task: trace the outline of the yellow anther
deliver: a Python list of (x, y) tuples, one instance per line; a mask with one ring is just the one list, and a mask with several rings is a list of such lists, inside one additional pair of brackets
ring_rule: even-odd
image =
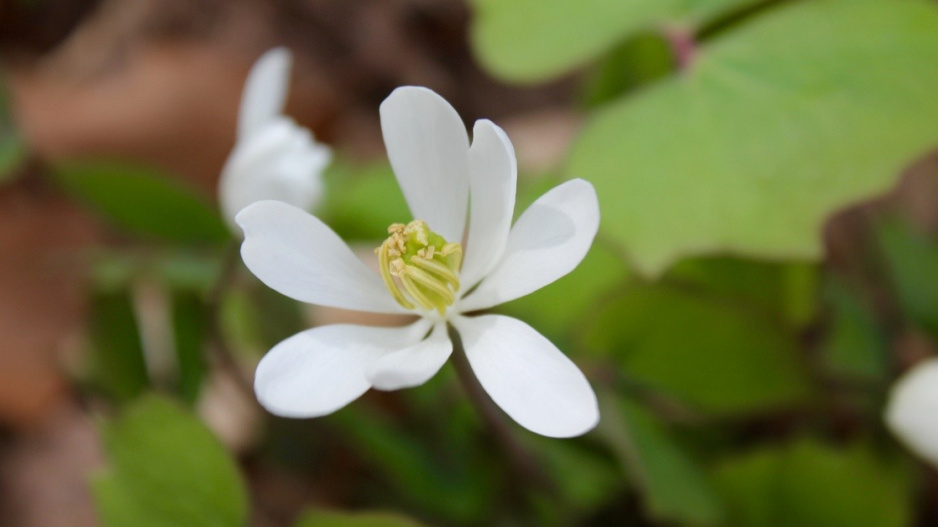
[(448, 242), (441, 236), (431, 231), (423, 220), (415, 220), (405, 225), (398, 223), (391, 225), (388, 229), (389, 236), (377, 250), (383, 280), (397, 302), (408, 309), (415, 309), (415, 305), (426, 311), (436, 310), (442, 315), (455, 300), (460, 286), (458, 275), (461, 263), (462, 249), (460, 244)]
[(403, 258), (397, 258), (389, 262), (390, 272), (393, 276), (403, 276), (405, 268), (405, 264)]

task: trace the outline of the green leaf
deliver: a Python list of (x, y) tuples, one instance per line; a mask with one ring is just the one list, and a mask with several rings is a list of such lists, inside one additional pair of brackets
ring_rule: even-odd
[(634, 36), (612, 50), (601, 63), (590, 82), (587, 92), (587, 101), (590, 107), (595, 107), (607, 103), (630, 91), (664, 77), (673, 72), (676, 66), (676, 61), (670, 42), (660, 34), (648, 32)]
[(938, 142), (938, 67), (938, 8), (932, 2), (858, 0), (799, 2), (775, 9), (700, 50), (690, 69), (635, 96), (607, 106), (588, 124), (573, 149), (567, 175), (591, 180), (596, 186), (603, 216), (602, 231), (625, 246), (642, 272), (655, 275), (684, 255), (724, 252), (767, 258), (818, 259), (821, 254), (820, 226), (831, 212), (850, 203), (876, 195), (890, 187), (904, 165)]
[(667, 287), (634, 286), (606, 305), (586, 333), (586, 348), (613, 354), (619, 361), (625, 377), (655, 389), (662, 390), (704, 411), (720, 415), (772, 410), (805, 403), (811, 396), (811, 387), (799, 356), (800, 351), (793, 337), (757, 313), (722, 300), (687, 294)]
[(349, 513), (334, 511), (327, 511), (317, 510), (304, 513), (294, 527), (423, 527), (421, 523), (407, 517), (392, 513), (377, 512), (357, 513)]
[(163, 397), (148, 394), (127, 408), (119, 418), (104, 425), (102, 433), (111, 468), (94, 481), (93, 489), (102, 524), (107, 527), (243, 527), (247, 520), (247, 494), (236, 465), (228, 453), (205, 426), (194, 416), (177, 404)]
[(834, 375), (845, 376), (855, 380), (885, 381), (889, 374), (889, 360), (890, 352), (888, 338), (883, 329), (879, 327), (870, 307), (866, 305), (850, 290), (845, 285), (832, 280), (827, 286), (826, 295), (830, 318), (827, 334), (821, 344), (820, 353), (826, 367)]
[(389, 163), (381, 163), (360, 167), (341, 161), (332, 162), (325, 175), (328, 199), (324, 203), (318, 215), (345, 239), (384, 239), (387, 235), (387, 227), (394, 223), (405, 223), (413, 219)]
[(607, 457), (593, 451), (583, 448), (579, 442), (567, 441), (560, 441), (531, 436), (524, 444), (538, 455), (538, 460), (556, 485), (565, 499), (559, 500), (551, 496), (552, 505), (562, 510), (551, 511), (554, 517), (576, 512), (580, 514), (596, 510), (614, 500), (617, 494), (623, 490), (624, 482), (620, 473)]
[(131, 400), (144, 390), (149, 384), (147, 369), (144, 357), (141, 337), (129, 288), (96, 292), (91, 299), (91, 317), (89, 327), (92, 349), (90, 360), (92, 381), (110, 397), (120, 401)]
[(482, 462), (472, 462), (476, 453), (472, 451), (467, 432), (446, 434), (440, 444), (446, 445), (442, 453), (426, 444), (421, 444), (414, 428), (406, 429), (382, 415), (362, 405), (331, 415), (330, 422), (340, 427), (349, 443), (359, 452), (403, 495), (426, 510), (468, 524), (478, 524), (482, 515), (490, 514), (489, 507), (493, 499), (489, 467)]
[[(16, 175), (16, 170), (25, 160), (27, 151), (25, 143), (19, 134), (11, 130), (4, 130), (0, 129), (0, 184), (7, 182)], [(0, 123), (0, 128), (2, 128), (2, 123)]]
[(181, 397), (189, 403), (194, 403), (199, 395), (203, 380), (207, 372), (207, 366), (204, 353), (204, 345), (209, 322), (204, 304), (199, 294), (188, 291), (172, 291), (171, 296), (171, 306), (172, 324), (178, 370), (177, 389)]
[(797, 326), (807, 322), (817, 313), (819, 296), (819, 280), (817, 266), (801, 263), (785, 263), (763, 262), (731, 257), (707, 257), (681, 260), (664, 276), (664, 282), (697, 289), (751, 306), (773, 316)]
[(699, 526), (721, 525), (723, 513), (721, 504), (713, 488), (698, 465), (674, 439), (666, 428), (650, 413), (639, 405), (626, 400), (617, 401), (615, 395), (607, 394), (602, 399), (603, 417), (598, 430), (599, 434), (611, 444), (625, 471), (638, 486), (643, 496), (648, 514), (659, 521)]
[(935, 274), (938, 269), (938, 242), (897, 218), (887, 218), (877, 223), (875, 233), (888, 267), (891, 272), (891, 280), (904, 315), (926, 330), (938, 336), (938, 283), (935, 279)]
[(787, 527), (796, 526), (827, 527), (857, 526), (870, 527), (902, 527), (911, 524), (910, 484), (907, 471), (878, 460), (864, 444), (856, 444), (840, 450), (806, 438), (790, 445), (761, 449), (723, 462), (714, 472), (714, 480), (727, 501), (731, 517), (728, 527)]
[(599, 243), (594, 243), (588, 254), (578, 267), (568, 275), (545, 287), (529, 295), (499, 306), (498, 310), (523, 320), (557, 343), (563, 342), (577, 323), (581, 322), (600, 298), (618, 285), (624, 283), (629, 273), (621, 259)]
[(163, 174), (148, 168), (114, 163), (86, 163), (60, 166), (55, 169), (54, 175), (63, 186), (119, 225), (136, 234), (179, 242), (220, 242), (229, 239), (229, 233), (216, 210), (193, 191)]
[(582, 0), (575, 2), (567, 0), (473, 0), (474, 15), (471, 38), (476, 57), (492, 73), (505, 80), (517, 82), (530, 82), (546, 80), (594, 58), (623, 40), (633, 32), (670, 23), (674, 25), (695, 25), (739, 7), (751, 4), (756, 0)]
[(14, 128), (8, 107), (8, 98), (2, 86), (0, 86), (0, 184), (5, 183), (15, 175), (15, 171), (26, 158), (26, 145), (20, 133)]

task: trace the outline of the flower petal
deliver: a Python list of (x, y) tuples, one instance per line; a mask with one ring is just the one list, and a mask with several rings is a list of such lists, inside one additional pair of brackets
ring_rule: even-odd
[(243, 139), (260, 128), (268, 121), (281, 114), (287, 97), (292, 59), (291, 53), (287, 48), (279, 47), (268, 51), (259, 58), (252, 67), (246, 79), (239, 110), (238, 133), (239, 139)]
[(504, 255), (489, 275), (459, 305), (459, 309), (463, 312), (487, 308), (526, 295), (551, 283), (573, 270), (588, 252), (597, 231), (599, 222), (599, 209), (595, 191), (590, 183), (580, 179), (574, 179), (558, 186), (546, 193), (527, 209), (511, 229)]
[(434, 327), (428, 338), (410, 347), (386, 354), (370, 364), (366, 371), (366, 376), (374, 388), (381, 390), (394, 390), (421, 385), (427, 381), (436, 374), (449, 357), (452, 351), (452, 343), (448, 337), (446, 323), (439, 322)]
[(473, 140), (469, 153), (470, 207), (468, 239), (460, 277), (463, 288), (469, 289), (490, 271), (502, 256), (509, 233), (515, 201), (517, 178), (517, 164), (512, 144), (503, 130), (488, 120), (478, 120), (473, 128)]
[(242, 209), (253, 202), (270, 199), (287, 203), (308, 211), (317, 203), (322, 193), (322, 172), (331, 160), (331, 150), (326, 146), (316, 143), (309, 131), (297, 125), (288, 118), (276, 117), (246, 138), (239, 140), (224, 167), (219, 182), (219, 201), (224, 217), (234, 232), (241, 233), (234, 223), (234, 217)]
[(468, 197), (468, 160), (469, 142), (464, 123), (450, 104), (433, 91), (422, 87), (405, 86), (394, 90), (380, 105), (381, 126), (389, 159), (414, 218), (424, 220), (430, 228), (452, 242), (461, 242), (465, 225)]
[(930, 359), (919, 364), (899, 379), (892, 389), (885, 413), (885, 421), (894, 434), (911, 450), (932, 463), (938, 465), (938, 359)]
[(480, 383), (497, 405), (522, 426), (536, 433), (551, 437), (572, 437), (585, 433), (598, 423), (599, 414), (596, 396), (584, 375), (570, 360), (547, 339), (522, 321), (497, 314), (476, 317), (458, 317), (452, 321), (461, 335), (469, 362)]
[(424, 335), (428, 324), (422, 320), (410, 326), (399, 328), (385, 328), (350, 325), (332, 325), (315, 328), (299, 333), (279, 343), (264, 356), (258, 365), (255, 376), (255, 391), (259, 402), (271, 413), (286, 417), (316, 417), (334, 412), (360, 396), (371, 387), (364, 373), (368, 364), (389, 351), (412, 345)]
[(241, 247), (241, 255), (247, 267), (265, 284), (280, 293), (300, 301), (331, 307), (380, 313), (403, 313), (408, 312), (394, 301), (381, 279), (353, 254), (346, 244), (328, 227), (315, 217), (291, 205), (275, 201), (261, 201), (248, 206), (237, 215), (236, 220), (244, 231), (245, 239)]

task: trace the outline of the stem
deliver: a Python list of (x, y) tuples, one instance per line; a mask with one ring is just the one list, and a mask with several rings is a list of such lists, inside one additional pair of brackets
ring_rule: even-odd
[(238, 243), (230, 243), (226, 249), (222, 261), (222, 267), (218, 279), (208, 294), (206, 301), (206, 309), (209, 322), (209, 340), (211, 349), (218, 362), (231, 373), (240, 389), (241, 389), (253, 399), (254, 395), (253, 382), (247, 377), (235, 358), (221, 328), (219, 318), (221, 303), (225, 294), (236, 276), (239, 247)]
[(516, 477), (523, 481), (532, 482), (534, 486), (550, 495), (558, 494), (556, 487), (543, 471), (539, 462), (528, 449), (516, 440), (502, 414), (479, 383), (474, 374), (469, 363), (459, 334), (450, 325), (449, 335), (453, 345), (452, 361), (459, 379), (466, 393), (485, 423), (491, 430), (504, 451), (509, 463), (509, 468)]

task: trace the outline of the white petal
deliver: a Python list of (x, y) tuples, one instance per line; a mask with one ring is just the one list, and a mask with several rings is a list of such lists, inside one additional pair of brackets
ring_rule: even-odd
[(282, 111), (287, 97), (292, 59), (290, 51), (285, 48), (279, 47), (270, 50), (263, 54), (254, 64), (246, 79), (239, 112), (238, 131), (239, 140), (246, 137), (260, 128), (268, 121), (279, 115)]
[(460, 277), (463, 288), (470, 288), (489, 272), (502, 256), (509, 233), (515, 201), (517, 178), (517, 164), (512, 144), (503, 130), (488, 120), (480, 120), (475, 123), (473, 134), (473, 142), (469, 152), (470, 207), (468, 239)]
[(549, 284), (570, 272), (580, 263), (588, 251), (597, 232), (599, 221), (599, 209), (595, 191), (590, 183), (580, 179), (574, 179), (558, 186), (549, 191), (528, 208), (511, 229), (504, 255), (494, 269), (480, 284), (477, 289), (460, 302), (459, 309), (463, 312), (487, 308), (528, 294)]
[(274, 201), (261, 201), (248, 206), (237, 215), (236, 220), (244, 231), (245, 239), (241, 247), (241, 255), (247, 267), (265, 284), (280, 293), (303, 302), (346, 309), (382, 313), (402, 313), (407, 311), (395, 302), (380, 278), (353, 254), (346, 244), (328, 227), (315, 217), (291, 205)]
[(279, 343), (260, 361), (255, 374), (255, 391), (259, 402), (271, 413), (286, 417), (316, 417), (334, 412), (360, 396), (371, 387), (364, 373), (369, 363), (388, 352), (411, 345), (423, 335), (427, 328), (426, 322), (420, 321), (410, 326), (402, 328), (384, 328), (350, 325), (333, 325), (314, 328), (295, 335)]
[(596, 397), (582, 371), (547, 339), (528, 325), (514, 318), (497, 315), (487, 315), (476, 317), (458, 317), (452, 321), (461, 335), (469, 362), (480, 383), (497, 405), (522, 426), (536, 433), (551, 437), (573, 437), (587, 432), (598, 423), (599, 413)]
[(234, 223), (234, 216), (242, 209), (253, 202), (270, 199), (287, 203), (308, 211), (317, 204), (323, 192), (322, 173), (331, 159), (331, 149), (314, 141), (310, 132), (284, 117), (277, 117), (246, 138), (239, 140), (224, 167), (219, 183), (219, 200), (223, 215), (235, 233), (241, 232)]
[(452, 242), (461, 242), (465, 225), (468, 197), (468, 158), (469, 142), (465, 127), (459, 116), (448, 102), (431, 90), (425, 88), (408, 86), (395, 89), (380, 106), (381, 126), (389, 159), (414, 218), (424, 220), (430, 228)]
[(394, 390), (421, 385), (426, 382), (436, 374), (449, 357), (452, 351), (452, 343), (448, 337), (446, 324), (438, 321), (428, 338), (410, 347), (384, 355), (369, 365), (365, 374), (374, 388), (381, 390)]
[(885, 421), (894, 434), (909, 448), (920, 456), (938, 466), (938, 359), (930, 359), (916, 366), (899, 379), (892, 389), (885, 413)]

